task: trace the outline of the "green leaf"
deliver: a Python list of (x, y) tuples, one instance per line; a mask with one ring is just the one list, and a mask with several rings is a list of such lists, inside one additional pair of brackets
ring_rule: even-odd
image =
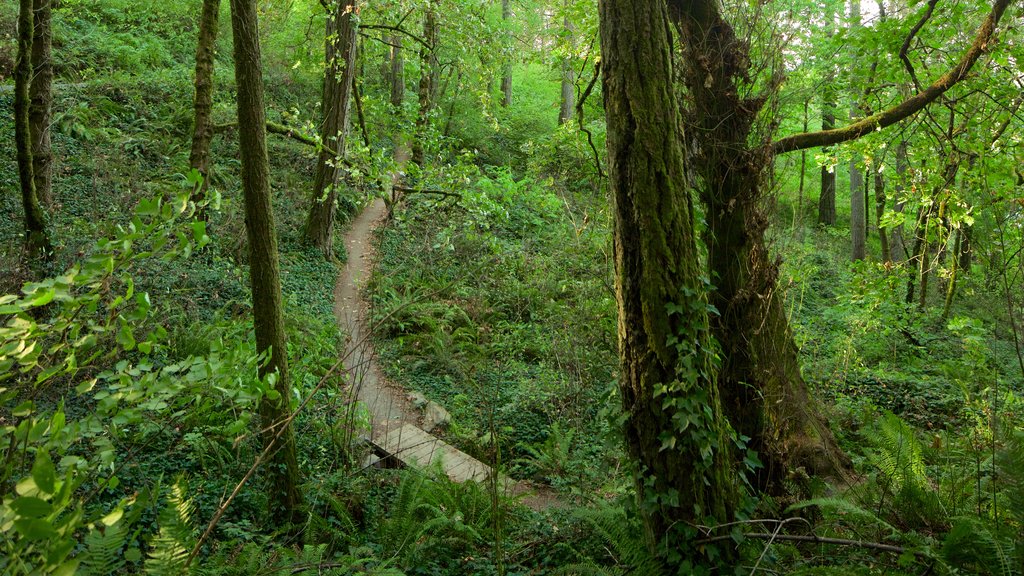
[(15, 499), (10, 505), (11, 509), (17, 514), (22, 517), (33, 518), (41, 518), (46, 516), (52, 512), (52, 506), (46, 501), (37, 497), (27, 496), (23, 496)]
[(14, 522), (15, 529), (24, 536), (27, 541), (36, 541), (54, 538), (58, 536), (58, 534), (51, 524), (51, 523), (41, 519), (21, 519)]
[(53, 287), (49, 287), (36, 294), (29, 304), (34, 307), (44, 306), (52, 301), (56, 293), (55, 289)]
[(124, 508), (118, 507), (102, 518), (100, 522), (106, 526), (112, 526), (118, 522), (122, 518), (124, 514)]
[(116, 338), (117, 342), (125, 351), (129, 351), (135, 348), (136, 343), (131, 329), (127, 323), (122, 323), (120, 330), (119, 330)]
[(42, 491), (48, 494), (53, 494), (56, 490), (56, 471), (54, 466), (47, 451), (41, 449), (37, 454), (32, 469), (32, 478), (38, 488)]
[(34, 408), (34, 403), (31, 401), (26, 401), (14, 408), (12, 412), (13, 416), (18, 417), (25, 417), (29, 415), (33, 412)]

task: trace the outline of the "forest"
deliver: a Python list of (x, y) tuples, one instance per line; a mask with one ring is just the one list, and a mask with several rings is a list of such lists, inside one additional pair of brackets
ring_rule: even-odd
[(0, 0), (0, 574), (337, 575), (1024, 575), (1024, 6), (1010, 0), (310, 0)]

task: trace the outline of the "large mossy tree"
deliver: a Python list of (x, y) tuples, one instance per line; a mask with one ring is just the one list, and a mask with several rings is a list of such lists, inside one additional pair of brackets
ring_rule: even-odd
[(701, 275), (693, 206), (690, 201), (679, 112), (673, 88), (673, 70), (668, 12), (664, 0), (605, 0), (600, 4), (603, 84), (607, 125), (608, 170), (613, 204), (615, 283), (619, 319), (620, 391), (625, 418), (626, 446), (637, 467), (636, 486), (651, 544), (668, 564), (695, 523), (732, 520), (736, 504), (736, 479), (732, 470), (728, 422), (722, 415), (714, 345), (708, 320), (705, 282)]
[[(888, 109), (841, 128), (773, 139), (774, 121), (760, 122), (783, 77), (755, 78), (749, 42), (738, 37), (716, 1), (650, 0), (604, 0), (600, 3), (603, 83), (608, 130), (608, 165), (614, 217), (614, 245), (620, 372), (626, 446), (635, 461), (638, 500), (654, 550), (667, 566), (683, 561), (692, 527), (731, 520), (735, 514), (740, 471), (732, 444), (760, 451), (766, 466), (757, 474), (757, 489), (778, 492), (794, 470), (842, 478), (848, 465), (800, 375), (799, 357), (777, 285), (777, 263), (771, 258), (765, 236), (767, 218), (763, 207), (776, 154), (850, 141), (913, 115), (964, 78), (987, 47), (1010, 0), (997, 0), (968, 51), (946, 73), (916, 94)], [(701, 269), (694, 201), (703, 205), (707, 272)], [(679, 42), (678, 76), (671, 59), (673, 26)]]

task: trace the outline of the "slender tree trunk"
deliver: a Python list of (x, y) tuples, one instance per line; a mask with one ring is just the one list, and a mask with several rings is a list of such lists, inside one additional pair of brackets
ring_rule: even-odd
[(300, 523), (302, 496), (299, 490), (300, 477), (293, 429), (285, 421), (288, 415), (288, 400), (291, 396), (281, 294), (276, 231), (270, 198), (269, 169), (266, 143), (264, 95), (256, 0), (230, 0), (233, 37), (242, 182), (247, 236), (250, 255), (250, 279), (257, 350), (261, 353), (270, 352), (269, 359), (259, 368), (259, 377), (266, 378), (276, 375), (275, 388), (281, 397), (277, 400), (263, 399), (259, 408), (265, 445), (275, 447), (274, 455), (266, 468), (270, 478), (270, 514), (273, 522), (279, 525)]
[(874, 173), (874, 183), (876, 218), (878, 225), (878, 229), (882, 259), (883, 263), (892, 263), (892, 257), (887, 228), (883, 225), (883, 221), (887, 204), (884, 175), (881, 170), (876, 169)]
[[(220, 0), (204, 0), (200, 22), (196, 54), (195, 77), (194, 126), (189, 162), (190, 167), (198, 171), (203, 179), (201, 185), (194, 189), (192, 197), (193, 201), (198, 201), (205, 197), (209, 184), (210, 160), (210, 145), (214, 130), (212, 118), (214, 70), (214, 60), (219, 21)], [(205, 217), (205, 211), (201, 211), (199, 217)]]
[(52, 62), (52, 0), (34, 0), (34, 34), (32, 46), (32, 63), (34, 71), (30, 89), (30, 125), (32, 145), (33, 176), (37, 195), (41, 203), (50, 208), (55, 204), (52, 189), (52, 169), (51, 132), (53, 67)]
[[(512, 67), (510, 54), (513, 53), (509, 45), (509, 55), (506, 55), (503, 65), (503, 70), (501, 82), (501, 89), (502, 95), (501, 106), (506, 107), (510, 106), (512, 102)], [(502, 20), (507, 30), (511, 16), (510, 0), (502, 0)]]
[(434, 108), (438, 82), (439, 66), (436, 51), (439, 31), (434, 4), (434, 0), (428, 0), (424, 17), (423, 33), (426, 46), (422, 47), (420, 53), (420, 74), (418, 95), (419, 103), (419, 112), (416, 124), (416, 136), (413, 141), (412, 152), (412, 161), (418, 165), (422, 165), (424, 161), (424, 144), (428, 136), (431, 114)]
[[(818, 225), (834, 226), (836, 222), (836, 175), (834, 166), (824, 165), (821, 169), (821, 181), (818, 210)], [(822, 113), (821, 126), (823, 131), (834, 129), (836, 120), (835, 116), (836, 100), (834, 85), (835, 77), (832, 66), (829, 64), (829, 71), (825, 78), (824, 85), (822, 89)], [(831, 39), (834, 16), (830, 9), (825, 14), (827, 30), (826, 34)], [(832, 147), (826, 147), (822, 149), (823, 155), (830, 156), (832, 152)]]
[(947, 284), (942, 315), (943, 320), (947, 320), (954, 300), (959, 270), (959, 255), (962, 248), (963, 237), (963, 228), (958, 228), (955, 235), (955, 246), (954, 257), (950, 259), (951, 263), (951, 267), (949, 279)]
[[(905, 207), (904, 192), (906, 188), (907, 174), (909, 166), (907, 144), (906, 140), (901, 140), (896, 149), (896, 176), (894, 213), (902, 214)], [(906, 262), (908, 254), (904, 237), (904, 225), (901, 223), (893, 228), (891, 236), (892, 240), (890, 244), (892, 260), (897, 263)]]
[(390, 69), (391, 70), (390, 77), (391, 81), (390, 92), (390, 102), (397, 112), (401, 110), (405, 96), (405, 81), (403, 45), (403, 38), (401, 34), (396, 34), (391, 37), (392, 48), (391, 46)]
[(748, 76), (747, 61), (732, 27), (722, 18), (714, 0), (692, 2), (672, 1), (683, 49), (683, 77), (693, 106), (684, 113), (684, 125), (691, 129), (689, 165), (699, 180), (700, 197), (708, 223), (705, 239), (708, 251), (709, 277), (715, 280), (710, 302), (721, 313), (712, 319), (711, 328), (721, 348), (722, 365), (719, 375), (723, 407), (737, 433), (750, 438), (750, 447), (758, 451), (766, 466), (756, 480), (759, 488), (782, 493), (787, 473), (801, 466), (811, 473), (843, 478), (848, 462), (816, 408), (800, 373), (798, 355), (777, 284), (777, 265), (769, 255), (764, 236), (767, 220), (758, 207), (766, 188), (762, 179), (774, 162), (770, 148), (750, 148), (751, 131), (764, 100), (743, 99), (740, 83)]
[(915, 240), (913, 250), (909, 259), (907, 291), (906, 290), (905, 302), (909, 305), (915, 301), (915, 290), (916, 282), (924, 268), (923, 262), (927, 248), (926, 240), (928, 223), (931, 213), (931, 206), (919, 208), (915, 229)]
[(323, 85), (323, 107), (324, 114), (321, 136), (324, 147), (320, 152), (315, 175), (310, 208), (305, 227), (305, 239), (307, 243), (317, 248), (329, 259), (334, 257), (333, 236), (338, 182), (341, 174), (341, 166), (345, 153), (353, 88), (353, 80), (356, 70), (355, 64), (357, 31), (355, 23), (355, 4), (349, 0), (336, 2), (334, 13), (329, 13), (326, 22), (326, 43), (325, 47), (326, 67)]
[[(849, 161), (849, 181), (851, 216), (850, 224), (852, 249), (851, 256), (853, 261), (865, 259), (866, 254), (866, 233), (867, 219), (864, 188), (865, 181), (863, 172), (860, 168), (860, 164), (864, 159), (859, 155), (855, 154)], [(850, 0), (850, 30), (854, 32), (861, 27), (861, 9), (860, 0)], [(852, 102), (850, 110), (850, 121), (855, 121), (862, 115), (859, 105), (860, 96), (854, 83), (852, 93)]]
[[(664, 564), (671, 564), (670, 556), (684, 553), (686, 533), (695, 523), (731, 521), (735, 511), (736, 485), (714, 371), (706, 301), (700, 275), (692, 209), (687, 188), (677, 104), (672, 85), (673, 75), (666, 7), (663, 0), (601, 0), (600, 5), (603, 87), (608, 128), (609, 181), (613, 200), (615, 280), (619, 320), (620, 389), (625, 417), (626, 446), (637, 466), (637, 495), (651, 542)], [(689, 429), (676, 421), (690, 413), (696, 420)]]
[[(571, 57), (567, 55), (561, 62), (561, 88), (560, 107), (558, 121), (559, 125), (566, 123), (572, 119), (575, 111), (575, 72), (573, 66), (573, 61)], [(563, 22), (565, 39), (568, 51), (572, 53), (574, 42), (574, 30), (570, 18), (566, 15)]]
[(52, 246), (47, 226), (46, 217), (36, 192), (32, 149), (31, 112), (31, 87), (33, 72), (33, 63), (32, 59), (34, 27), (34, 0), (20, 0), (18, 26), (18, 50), (15, 71), (15, 141), (21, 193), (25, 217), (25, 255), (30, 262), (40, 259), (48, 260), (52, 258)]
[[(794, 213), (793, 228), (801, 230), (800, 236), (802, 239), (803, 221), (803, 213), (804, 195), (806, 175), (807, 159), (806, 150), (801, 151), (800, 172), (797, 207)], [(804, 104), (803, 125), (803, 129), (806, 133), (809, 123), (809, 110), (810, 100), (805, 100)]]

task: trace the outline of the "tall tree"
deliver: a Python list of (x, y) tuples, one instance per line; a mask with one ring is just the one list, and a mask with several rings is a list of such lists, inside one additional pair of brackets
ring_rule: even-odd
[(405, 97), (405, 81), (403, 45), (403, 36), (397, 32), (391, 37), (390, 58), (390, 101), (396, 112), (400, 111)]
[(33, 0), (34, 27), (32, 53), (33, 76), (30, 89), (30, 128), (31, 132), (33, 175), (37, 194), (41, 203), (51, 208), (54, 203), (52, 187), (52, 159), (50, 127), (52, 114), (52, 94), (53, 74), (52, 51), (52, 0)]
[[(860, 166), (864, 158), (859, 154), (853, 154), (849, 161), (850, 220), (851, 240), (851, 259), (856, 260), (863, 260), (866, 255), (866, 225), (865, 182), (864, 173)], [(862, 116), (860, 94), (861, 78), (851, 74), (851, 83), (850, 88), (851, 94), (850, 121), (855, 121)], [(852, 34), (856, 34), (861, 26), (861, 7), (860, 0), (849, 0), (849, 29)], [(852, 62), (857, 62), (856, 51), (851, 58)]]
[(18, 34), (18, 49), (15, 70), (15, 141), (20, 185), (25, 221), (25, 243), (26, 255), (29, 261), (51, 258), (53, 252), (45, 215), (37, 193), (33, 164), (31, 120), (31, 88), (33, 71), (34, 0), (20, 0), (19, 5)]
[[(510, 106), (512, 101), (512, 65), (510, 56), (506, 54), (502, 69), (501, 89), (502, 95), (501, 106), (506, 107)], [(507, 34), (510, 25), (511, 13), (510, 0), (502, 0), (502, 19)], [(510, 55), (511, 51), (510, 47), (506, 47)]]
[(575, 50), (575, 31), (569, 13), (570, 4), (567, 0), (563, 7), (566, 12), (563, 18), (562, 40), (565, 53), (560, 63), (561, 74), (560, 106), (558, 120), (560, 125), (565, 123), (572, 119), (575, 111), (575, 75), (572, 55)]
[[(205, 194), (209, 185), (210, 145), (214, 130), (212, 118), (214, 62), (216, 41), (218, 31), (220, 0), (204, 0), (200, 19), (195, 68), (194, 122), (192, 143), (189, 160), (191, 168), (197, 170), (202, 177), (202, 183), (193, 190), (193, 200), (198, 202)], [(203, 218), (204, 213), (198, 215)]]
[[(834, 226), (836, 222), (836, 178), (835, 167), (828, 161), (821, 169), (821, 181), (818, 214), (818, 223), (827, 226)], [(825, 65), (827, 69), (822, 86), (821, 123), (822, 130), (829, 130), (835, 128), (835, 122), (836, 94), (833, 85), (835, 81), (834, 65), (830, 60), (826, 59)], [(824, 15), (827, 38), (833, 38), (834, 14), (831, 9), (826, 9)], [(832, 148), (824, 148), (822, 152), (826, 157), (831, 155)]]
[(326, 66), (323, 87), (323, 102), (322, 147), (319, 155), (313, 188), (311, 205), (305, 228), (305, 238), (309, 244), (318, 248), (328, 258), (333, 257), (333, 227), (335, 216), (337, 189), (346, 147), (347, 134), (350, 122), (350, 106), (356, 68), (355, 64), (357, 32), (356, 21), (356, 4), (351, 0), (336, 0), (326, 20)]
[(649, 537), (664, 561), (683, 550), (688, 527), (713, 519), (721, 523), (732, 519), (736, 495), (725, 422), (721, 411), (712, 340), (706, 313), (708, 306), (700, 273), (693, 214), (688, 190), (677, 102), (674, 95), (668, 16), (664, 0), (601, 0), (600, 7), (603, 88), (608, 129), (607, 143), (609, 180), (613, 202), (615, 281), (619, 320), (620, 391), (625, 415), (626, 447), (636, 462), (636, 486)]
[(233, 37), (242, 183), (249, 258), (254, 322), (257, 350), (261, 353), (269, 353), (269, 358), (259, 369), (260, 378), (276, 377), (275, 387), (279, 396), (276, 401), (266, 397), (261, 401), (260, 412), (265, 446), (270, 447), (274, 455), (267, 467), (270, 478), (270, 514), (278, 524), (297, 523), (301, 520), (299, 509), (303, 499), (299, 488), (300, 474), (297, 460), (294, 433), (288, 419), (288, 400), (291, 396), (288, 374), (288, 360), (283, 318), (276, 231), (270, 198), (269, 171), (266, 142), (266, 121), (256, 0), (230, 0)]
[(437, 54), (439, 30), (435, 4), (435, 0), (427, 0), (425, 10), (423, 22), (423, 44), (420, 51), (420, 75), (418, 91), (419, 110), (416, 123), (416, 135), (413, 141), (411, 158), (415, 164), (422, 165), (424, 161), (424, 145), (427, 138), (430, 124), (430, 118), (434, 107), (438, 88), (440, 71)]

